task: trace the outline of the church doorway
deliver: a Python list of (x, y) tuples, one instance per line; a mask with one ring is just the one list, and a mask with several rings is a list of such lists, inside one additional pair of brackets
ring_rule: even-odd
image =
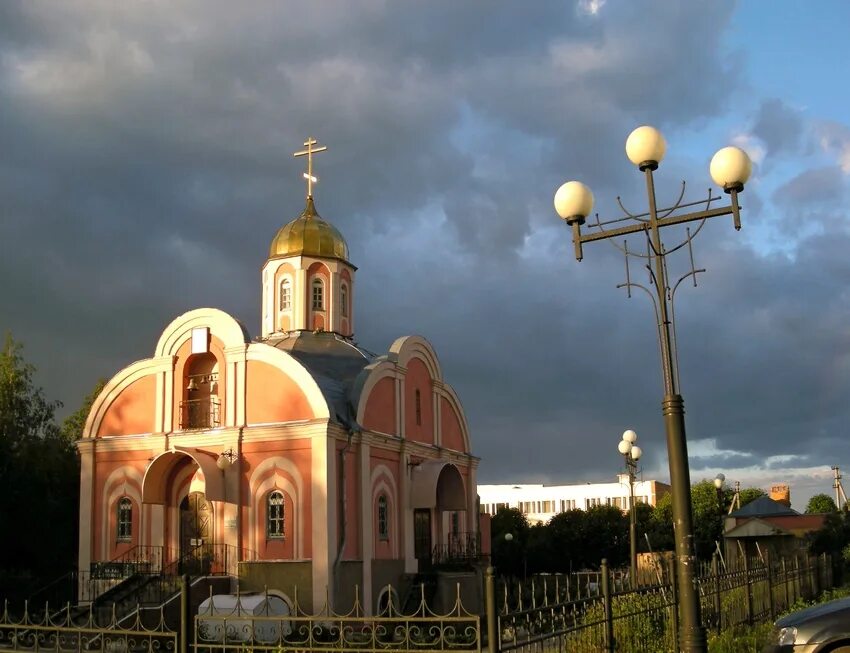
[(212, 512), (211, 507), (203, 492), (192, 492), (183, 499), (180, 505), (180, 557), (183, 562), (183, 568), (182, 573), (207, 573), (213, 557), (212, 536)]
[(419, 569), (421, 570), (431, 565), (432, 551), (431, 517), (431, 509), (414, 509), (414, 553), (415, 557), (419, 562)]

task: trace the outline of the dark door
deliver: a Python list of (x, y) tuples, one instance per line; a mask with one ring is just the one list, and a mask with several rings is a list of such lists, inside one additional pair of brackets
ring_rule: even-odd
[(211, 511), (210, 506), (202, 492), (193, 492), (183, 499), (180, 506), (180, 554), (184, 564), (183, 573), (194, 573), (208, 571), (201, 568), (211, 559), (212, 550), (211, 533)]
[(430, 565), (431, 561), (432, 546), (431, 531), (431, 513), (430, 509), (414, 509), (414, 542), (415, 556), (420, 562), (420, 569), (425, 565)]

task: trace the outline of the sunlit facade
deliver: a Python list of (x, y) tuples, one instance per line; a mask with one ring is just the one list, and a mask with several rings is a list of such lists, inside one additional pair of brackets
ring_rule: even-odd
[[(501, 508), (514, 508), (523, 513), (531, 524), (544, 523), (559, 513), (576, 509), (584, 510), (601, 505), (613, 506), (624, 511), (628, 510), (630, 493), (628, 474), (620, 474), (616, 483), (592, 483), (565, 485), (519, 484), (479, 485), (480, 512), (494, 516)], [(634, 484), (635, 502), (655, 506), (660, 498), (670, 492), (670, 486), (655, 480), (636, 480)]]
[(226, 573), (239, 578), (243, 590), (269, 588), (291, 598), (297, 588), (301, 605), (350, 604), (356, 584), (365, 610), (375, 610), (381, 588), (431, 563), (434, 551), (477, 535), (476, 474), (478, 459), (471, 455), (469, 433), (461, 402), (444, 377), (434, 348), (421, 336), (400, 337), (381, 356), (366, 352), (353, 341), (357, 276), (342, 235), (317, 213), (311, 196), (303, 212), (276, 234), (261, 273), (262, 295), (261, 336), (253, 340), (241, 322), (218, 308), (202, 308), (180, 315), (164, 329), (150, 357), (133, 363), (114, 375), (95, 401), (78, 445), (81, 457), (79, 570), (123, 570), (122, 564), (148, 556), (163, 566), (179, 564), (198, 573)]

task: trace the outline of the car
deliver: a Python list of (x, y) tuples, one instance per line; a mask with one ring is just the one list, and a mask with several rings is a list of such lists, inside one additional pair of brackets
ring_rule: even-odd
[(761, 653), (850, 653), (850, 597), (847, 597), (812, 606), (786, 615), (775, 622), (770, 640)]

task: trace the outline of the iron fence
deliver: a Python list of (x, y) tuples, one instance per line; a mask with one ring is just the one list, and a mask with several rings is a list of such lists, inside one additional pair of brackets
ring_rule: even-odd
[(340, 613), (330, 610), (328, 601), (322, 610), (314, 614), (305, 612), (299, 607), (297, 594), (290, 604), (270, 593), (239, 595), (232, 601), (211, 595), (194, 618), (192, 649), (197, 653), (208, 653), (216, 651), (281, 651), (286, 650), (385, 653), (389, 651), (415, 651), (423, 653), (466, 652), (481, 652), (480, 616), (467, 611), (461, 603), (461, 589), (458, 583), (454, 607), (446, 614), (435, 613), (427, 605), (424, 585), (420, 589), (420, 600), (414, 611), (401, 612), (391, 600), (378, 615), (366, 615), (360, 600), (359, 591), (356, 587), (354, 603), (348, 612)]
[[(536, 580), (529, 584), (502, 582), (499, 597), (492, 596), (494, 609), (488, 611), (488, 649), (493, 653), (500, 651), (520, 651), (524, 653), (542, 653), (608, 651), (655, 653), (677, 650), (677, 588), (671, 566), (658, 575), (659, 584), (630, 589), (625, 582), (620, 589), (614, 584), (614, 577), (603, 562), (597, 589), (587, 585), (574, 594), (575, 580), (568, 577)], [(743, 559), (736, 568), (721, 569), (716, 560), (702, 567), (697, 579), (704, 627), (718, 631), (740, 624), (750, 624), (774, 619), (799, 599), (810, 599), (833, 585), (831, 560), (827, 557), (801, 556), (772, 560), (768, 557)], [(496, 583), (492, 579), (486, 584), (488, 592), (496, 593)]]

